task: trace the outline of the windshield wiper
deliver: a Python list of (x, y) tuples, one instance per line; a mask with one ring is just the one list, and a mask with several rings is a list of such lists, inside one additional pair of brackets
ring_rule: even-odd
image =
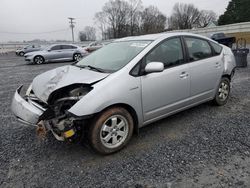
[(100, 68), (95, 67), (90, 65), (74, 65), (80, 68), (88, 68), (92, 70), (96, 70), (94, 71), (105, 73), (106, 71)]

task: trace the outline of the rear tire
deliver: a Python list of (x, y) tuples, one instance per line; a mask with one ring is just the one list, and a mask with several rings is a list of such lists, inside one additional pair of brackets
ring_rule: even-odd
[(34, 63), (39, 65), (44, 63), (45, 61), (43, 57), (41, 56), (35, 56), (34, 59)]
[(118, 107), (115, 107), (108, 109), (103, 112), (94, 119), (90, 128), (88, 139), (89, 137), (89, 142), (92, 148), (97, 152), (105, 155), (110, 154), (116, 152), (120, 150), (128, 143), (131, 138), (133, 133), (134, 125), (132, 117), (128, 111), (126, 109)]
[(218, 106), (222, 106), (226, 104), (229, 98), (230, 92), (230, 80), (228, 78), (224, 77), (221, 80), (221, 81), (217, 90), (216, 95), (213, 101), (214, 104)]

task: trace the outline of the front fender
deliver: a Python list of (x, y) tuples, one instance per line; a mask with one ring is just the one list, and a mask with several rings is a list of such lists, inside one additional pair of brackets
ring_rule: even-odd
[(101, 81), (94, 85), (92, 90), (72, 107), (68, 111), (76, 116), (81, 117), (88, 116), (100, 112), (106, 108), (113, 105), (123, 103), (121, 104), (126, 104), (132, 107), (135, 111), (138, 117), (138, 125), (141, 125), (143, 123), (142, 114), (141, 93), (141, 89), (140, 78), (133, 77), (128, 75), (123, 79), (117, 79), (113, 75)]

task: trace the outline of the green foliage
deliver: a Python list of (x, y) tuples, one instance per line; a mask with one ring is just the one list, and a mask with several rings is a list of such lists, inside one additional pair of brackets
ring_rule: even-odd
[(218, 24), (220, 25), (231, 24), (235, 23), (246, 22), (250, 21), (250, 0), (232, 0), (230, 1), (225, 13), (219, 17)]

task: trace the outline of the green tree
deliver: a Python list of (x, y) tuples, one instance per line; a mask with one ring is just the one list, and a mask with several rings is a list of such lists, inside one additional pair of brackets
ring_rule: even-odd
[(231, 0), (224, 14), (219, 17), (218, 24), (221, 25), (237, 23), (250, 21), (250, 0)]

